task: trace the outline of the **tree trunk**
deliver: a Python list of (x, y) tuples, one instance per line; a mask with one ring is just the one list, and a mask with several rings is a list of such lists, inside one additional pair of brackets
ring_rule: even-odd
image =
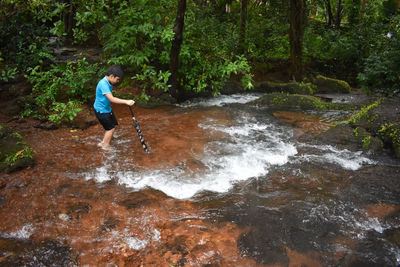
[(246, 0), (241, 0), (240, 22), (239, 34), (238, 43), (238, 54), (244, 54), (247, 49), (246, 48), (246, 39), (245, 41), (246, 30), (247, 10), (247, 5), (248, 1)]
[(69, 4), (69, 9), (66, 9), (69, 11), (64, 12), (63, 16), (64, 24), (64, 28), (66, 35), (67, 43), (72, 43), (73, 39), (73, 29), (75, 26), (75, 19), (74, 19), (76, 11), (76, 6), (75, 8), (74, 4), (69, 1), (64, 0), (64, 3)]
[(178, 82), (179, 74), (179, 55), (183, 39), (184, 17), (186, 9), (186, 0), (178, 0), (178, 8), (175, 22), (173, 30), (174, 32), (174, 38), (172, 42), (172, 45), (170, 54), (170, 58), (169, 69), (171, 73), (168, 83), (170, 86), (170, 92), (172, 96), (179, 100), (182, 95), (182, 88)]
[(362, 22), (363, 20), (366, 8), (366, 6), (367, 0), (362, 0), (362, 3), (360, 15), (360, 21)]
[(328, 26), (332, 26), (333, 22), (333, 16), (332, 9), (331, 5), (330, 0), (325, 0), (327, 15), (327, 22)]
[(342, 8), (343, 10), (342, 4), (342, 0), (338, 0), (338, 4), (337, 9), (335, 25), (337, 29), (339, 29), (341, 24), (342, 16)]
[(295, 80), (301, 80), (303, 70), (302, 65), (303, 39), (305, 27), (305, 18), (306, 0), (290, 0), (290, 27), (289, 31), (290, 49), (291, 76)]

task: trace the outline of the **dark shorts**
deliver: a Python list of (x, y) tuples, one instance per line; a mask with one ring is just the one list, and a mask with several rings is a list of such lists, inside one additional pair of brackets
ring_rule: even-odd
[(107, 113), (100, 113), (96, 111), (95, 110), (95, 114), (97, 118), (105, 130), (110, 130), (114, 128), (118, 123), (116, 117), (115, 117), (113, 112)]

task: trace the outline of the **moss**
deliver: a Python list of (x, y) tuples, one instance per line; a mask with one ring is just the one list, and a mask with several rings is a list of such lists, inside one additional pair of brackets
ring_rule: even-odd
[(372, 137), (369, 135), (362, 139), (363, 149), (367, 150), (368, 149), (370, 148), (371, 142)]
[(380, 98), (373, 103), (364, 107), (362, 107), (360, 111), (356, 114), (351, 117), (348, 121), (349, 123), (354, 124), (358, 123), (359, 121), (363, 119), (368, 120), (371, 122), (375, 121), (378, 117), (380, 115), (375, 114), (371, 114), (371, 111), (376, 108), (382, 103), (382, 98)]
[(23, 140), (21, 135), (10, 128), (6, 126), (1, 126), (0, 129), (0, 171), (4, 171), (10, 172), (21, 169), (34, 164), (33, 156), (35, 152)]
[(281, 92), (293, 94), (306, 94), (306, 95), (315, 93), (317, 89), (314, 84), (310, 83), (302, 83), (304, 82), (299, 83), (295, 82), (285, 83), (263, 82), (255, 84), (254, 90), (256, 91), (268, 93)]
[(400, 157), (400, 123), (397, 123), (389, 122), (384, 124), (383, 124), (378, 131), (378, 133), (381, 138), (385, 143), (391, 145), (397, 157)]
[(352, 89), (348, 83), (342, 80), (335, 79), (326, 77), (321, 75), (318, 75), (313, 81), (313, 83), (316, 87), (318, 92), (321, 93), (350, 93)]

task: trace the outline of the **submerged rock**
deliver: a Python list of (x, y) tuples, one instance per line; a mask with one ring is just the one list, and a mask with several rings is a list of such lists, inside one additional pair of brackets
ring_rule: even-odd
[(34, 161), (33, 157), (34, 151), (23, 140), (21, 135), (9, 127), (0, 125), (0, 171), (5, 171), (10, 172), (25, 168), (29, 166), (34, 166)]
[(3, 266), (78, 266), (79, 263), (76, 256), (72, 251), (72, 249), (56, 241), (49, 240), (38, 243), (35, 243), (31, 241), (17, 240), (14, 239), (0, 238), (0, 251), (2, 252), (0, 255), (0, 265)]

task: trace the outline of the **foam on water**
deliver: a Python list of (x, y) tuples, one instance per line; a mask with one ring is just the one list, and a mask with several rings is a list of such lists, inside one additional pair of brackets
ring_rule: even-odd
[[(330, 223), (335, 222), (335, 224), (341, 226), (341, 231), (348, 235), (349, 235), (356, 239), (364, 239), (369, 231), (375, 231), (378, 233), (383, 233), (389, 226), (384, 224), (374, 217), (370, 217), (364, 209), (356, 209), (354, 204), (337, 201), (330, 201), (330, 202), (313, 206), (308, 212), (306, 207), (305, 210), (305, 218), (302, 223), (313, 225), (313, 221), (325, 221)], [(307, 203), (303, 203), (303, 207), (314, 204)]]
[(216, 96), (211, 99), (199, 99), (196, 101), (192, 103), (189, 104), (192, 106), (203, 106), (207, 107), (214, 106), (222, 106), (228, 104), (233, 104), (237, 103), (240, 104), (244, 104), (255, 100), (262, 96), (262, 94), (252, 93), (250, 94), (242, 94), (224, 95), (220, 95)]
[(342, 150), (329, 145), (318, 146), (305, 144), (301, 144), (300, 146), (311, 148), (315, 151), (315, 153), (305, 154), (297, 158), (300, 160), (304, 160), (309, 162), (324, 163), (329, 163), (338, 165), (345, 169), (352, 170), (356, 170), (360, 169), (363, 165), (368, 164), (373, 164), (375, 162), (362, 155), (362, 151), (352, 152), (346, 149)]
[(26, 224), (28, 225), (24, 225), (21, 229), (14, 232), (1, 234), (2, 237), (7, 238), (27, 239), (31, 238), (30, 237), (33, 233), (35, 229), (31, 224)]

